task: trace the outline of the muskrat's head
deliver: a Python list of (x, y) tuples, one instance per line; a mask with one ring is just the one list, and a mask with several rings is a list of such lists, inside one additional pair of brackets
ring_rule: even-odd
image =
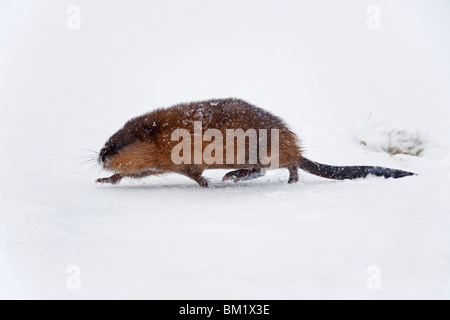
[(127, 175), (138, 174), (155, 167), (154, 148), (153, 138), (156, 127), (156, 123), (152, 122), (145, 115), (128, 121), (122, 128), (109, 138), (105, 145), (100, 151), (98, 161), (104, 169), (123, 175)]

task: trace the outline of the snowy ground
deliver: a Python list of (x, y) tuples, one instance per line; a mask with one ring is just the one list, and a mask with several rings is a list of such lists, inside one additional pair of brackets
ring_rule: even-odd
[[(0, 298), (296, 299), (301, 298), (450, 298), (450, 131), (448, 123), (450, 100), (450, 46), (448, 39), (450, 4), (446, 1), (253, 1), (107, 1), (7, 0), (0, 3), (0, 145), (2, 151), (0, 179)], [(110, 135), (131, 117), (153, 109), (184, 101), (231, 96), (246, 99), (283, 117), (301, 138), (309, 159), (336, 165), (359, 164), (387, 166), (416, 172), (420, 175), (399, 180), (373, 178), (336, 183), (301, 172), (301, 183), (287, 186), (287, 171), (273, 171), (260, 180), (234, 185), (219, 182), (224, 171), (206, 172), (214, 187), (205, 191), (187, 178), (171, 175), (124, 182), (117, 186), (98, 186), (92, 182), (105, 174), (82, 163), (90, 149), (98, 150)], [(390, 132), (404, 130), (402, 137), (392, 135), (394, 144), (405, 143), (400, 140), (408, 135), (423, 141), (421, 157), (384, 153)], [(68, 30), (66, 24), (68, 5), (78, 5), (81, 10), (81, 30)], [(375, 4), (381, 9), (381, 30), (368, 30), (366, 7)], [(75, 265), (81, 269), (81, 290), (67, 289), (68, 267)], [(381, 289), (368, 290), (369, 266), (379, 266)]]

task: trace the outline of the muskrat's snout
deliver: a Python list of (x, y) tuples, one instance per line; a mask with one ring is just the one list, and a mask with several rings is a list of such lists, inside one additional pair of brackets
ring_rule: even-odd
[(120, 145), (112, 145), (106, 144), (101, 150), (99, 154), (98, 160), (99, 164), (104, 164), (108, 162), (108, 158), (109, 159), (113, 156), (118, 154), (121, 150), (123, 147)]

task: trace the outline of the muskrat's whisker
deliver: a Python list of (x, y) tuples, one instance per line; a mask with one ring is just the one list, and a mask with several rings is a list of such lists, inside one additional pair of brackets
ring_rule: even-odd
[(77, 150), (87, 151), (96, 153), (98, 152), (94, 150), (89, 148), (77, 148)]
[(94, 159), (89, 159), (85, 161), (84, 161), (77, 166), (79, 167), (87, 164), (96, 163), (96, 160)]
[(79, 156), (76, 158), (81, 159), (97, 159), (97, 156), (91, 155), (81, 155), (83, 156)]
[(99, 175), (103, 172), (106, 171), (102, 166), (98, 165), (99, 166), (96, 166), (98, 170), (97, 171), (97, 175)]

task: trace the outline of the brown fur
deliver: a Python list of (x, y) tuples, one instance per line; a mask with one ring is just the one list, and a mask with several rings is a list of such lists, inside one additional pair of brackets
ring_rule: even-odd
[[(205, 169), (227, 169), (242, 168), (249, 169), (265, 167), (258, 160), (258, 164), (248, 164), (248, 152), (246, 156), (246, 164), (237, 164), (237, 153), (235, 148), (235, 164), (225, 164), (176, 165), (172, 162), (171, 154), (172, 148), (180, 142), (171, 140), (171, 135), (177, 129), (186, 129), (191, 132), (192, 152), (193, 158), (193, 135), (194, 121), (201, 121), (203, 126), (203, 133), (208, 129), (219, 129), (224, 137), (224, 163), (226, 154), (225, 145), (226, 129), (241, 129), (245, 131), (249, 129), (268, 129), (268, 154), (271, 154), (270, 129), (279, 129), (279, 167), (288, 168), (292, 171), (301, 156), (301, 149), (296, 136), (281, 119), (264, 110), (239, 99), (219, 99), (176, 105), (166, 109), (158, 109), (131, 120), (121, 129), (110, 138), (100, 153), (100, 161), (105, 169), (110, 170), (122, 176), (144, 176), (169, 172), (179, 173), (187, 176), (202, 184), (206, 184), (199, 177)], [(118, 145), (124, 145), (120, 151), (115, 152), (114, 147)], [(203, 142), (203, 150), (210, 143)], [(297, 182), (295, 176), (291, 182)], [(102, 160), (103, 155), (107, 156)]]

